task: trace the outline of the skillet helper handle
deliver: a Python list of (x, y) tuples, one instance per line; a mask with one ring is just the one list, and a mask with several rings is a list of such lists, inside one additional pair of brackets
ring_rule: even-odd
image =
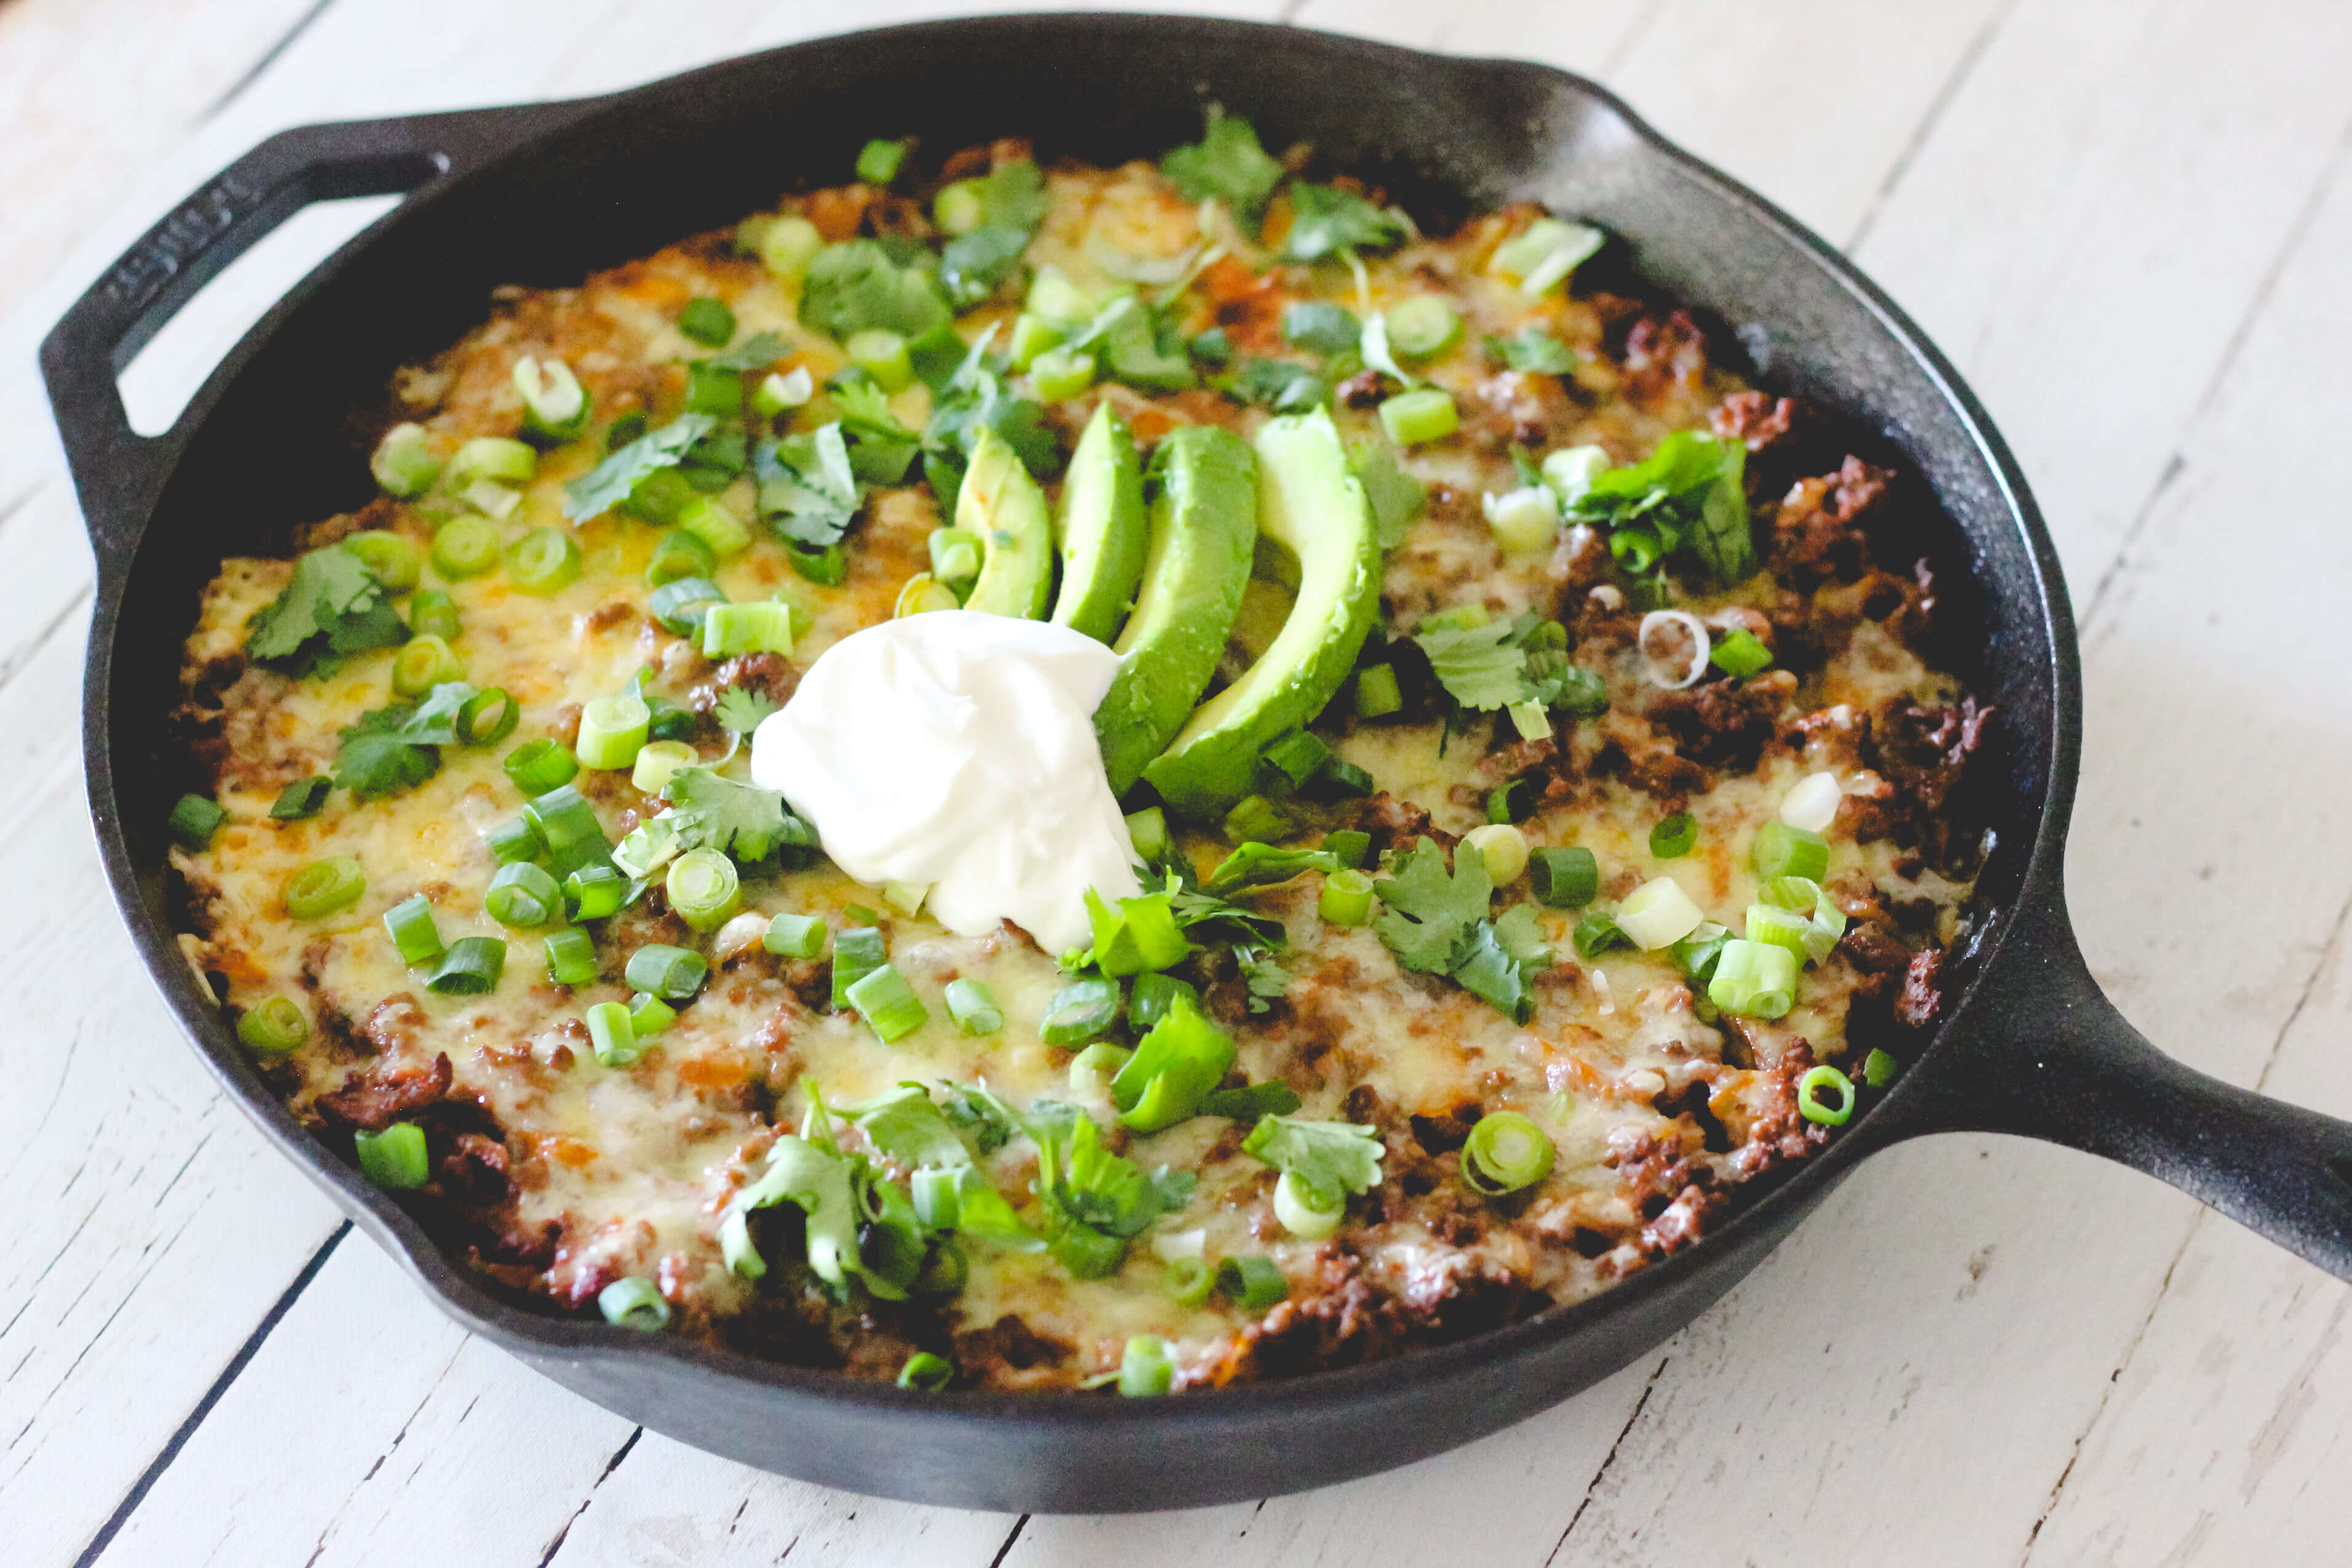
[(2022, 1032), (2020, 1039), (1972, 1039), (1952, 1063), (1937, 1063), (1919, 1130), (1979, 1130), (2023, 1134), (2095, 1153), (2163, 1180), (2336, 1276), (2352, 1281), (2352, 1124), (2242, 1089), (2189, 1068), (2152, 1046), (2107, 999), (2087, 970), (2060, 899), (2053, 896), (2004, 942), (2004, 973), (1986, 975), (1990, 990), (1971, 1010)]

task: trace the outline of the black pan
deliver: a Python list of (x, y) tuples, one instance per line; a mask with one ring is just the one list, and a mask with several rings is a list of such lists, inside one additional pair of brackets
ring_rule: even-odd
[[(2071, 935), (2059, 879), (2078, 751), (2079, 654), (2054, 552), (2014, 459), (1947, 361), (1879, 290), (1786, 215), (1668, 144), (1591, 82), (1534, 64), (1454, 59), (1277, 26), (1128, 16), (956, 20), (782, 47), (603, 99), (291, 130), (245, 155), (139, 242), (47, 336), (40, 359), (96, 552), (98, 584), (85, 682), (86, 769), (98, 843), (128, 927), (156, 984), (230, 1095), (457, 1321), (587, 1398), (691, 1444), (791, 1476), (923, 1502), (999, 1510), (1110, 1511), (1202, 1504), (1307, 1488), (1412, 1461), (1505, 1426), (1588, 1386), (1681, 1328), (1757, 1265), (1862, 1157), (1901, 1140), (1951, 1129), (2019, 1132), (2109, 1156), (2175, 1184), (2343, 1278), (2352, 1278), (2352, 1127), (2205, 1078), (2154, 1050), (2101, 996)], [(1273, 146), (1307, 138), (1328, 163), (1372, 176), (1428, 218), (1526, 198), (1596, 221), (1624, 240), (1638, 280), (1729, 322), (1762, 383), (1825, 404), (1927, 479), (1946, 518), (1924, 548), (1974, 590), (1960, 673), (2000, 710), (1982, 779), (1993, 842), (1937, 1036), (1899, 1085), (1829, 1149), (1698, 1244), (1596, 1299), (1418, 1356), (1266, 1385), (1158, 1400), (919, 1394), (513, 1308), (496, 1300), (288, 1115), (260, 1081), (177, 952), (165, 871), (165, 818), (188, 764), (155, 751), (198, 593), (225, 553), (283, 551), (292, 524), (362, 503), (369, 479), (346, 410), (373, 405), (394, 366), (436, 352), (478, 321), (495, 284), (559, 285), (752, 210), (782, 189), (832, 184), (868, 134), (917, 132), (935, 150), (1025, 133), (1042, 152), (1110, 163), (1193, 138), (1209, 99), (1255, 119)], [(316, 270), (244, 337), (164, 437), (129, 430), (116, 374), (213, 273), (308, 202), (389, 192), (408, 199)]]

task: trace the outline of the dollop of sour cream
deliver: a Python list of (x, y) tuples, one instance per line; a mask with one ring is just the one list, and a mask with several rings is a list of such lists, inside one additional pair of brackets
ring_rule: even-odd
[(815, 829), (826, 854), (850, 877), (863, 883), (931, 884), (928, 910), (952, 931), (978, 935), (1010, 919), (1054, 953), (1091, 940), (1083, 893), (1090, 887), (1108, 902), (1140, 892), (1129, 834), (1104, 768), (1092, 717), (1120, 665), (1117, 654), (1081, 632), (1046, 623), (954, 609), (917, 615), (864, 628), (830, 647), (806, 670), (788, 704), (762, 721), (754, 734), (750, 773), (760, 786), (780, 792)]

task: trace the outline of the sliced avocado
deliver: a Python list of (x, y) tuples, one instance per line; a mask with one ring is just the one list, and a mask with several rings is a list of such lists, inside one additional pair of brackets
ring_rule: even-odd
[(1132, 603), (1144, 566), (1150, 539), (1139, 459), (1126, 425), (1107, 402), (1099, 406), (1076, 446), (1065, 483), (1058, 530), (1062, 574), (1051, 619), (1108, 644), (1113, 640)]
[(1150, 506), (1149, 550), (1135, 608), (1115, 646), (1122, 665), (1094, 716), (1113, 791), (1124, 794), (1181, 727), (1213, 674), (1249, 577), (1258, 505), (1256, 458), (1245, 441), (1213, 426), (1175, 429), (1160, 443), (1152, 462), (1158, 489)]
[(992, 430), (983, 430), (972, 449), (956, 508), (956, 526), (977, 533), (983, 542), (983, 565), (962, 607), (1016, 618), (1043, 618), (1048, 603), (1054, 557), (1045, 497), (1012, 447)]
[(1146, 766), (1143, 775), (1172, 807), (1195, 816), (1217, 813), (1250, 792), (1260, 752), (1275, 737), (1308, 722), (1324, 708), (1350, 671), (1377, 611), (1381, 579), (1381, 552), (1369, 504), (1327, 410), (1272, 419), (1256, 435), (1261, 537), (1295, 555), (1298, 567), (1297, 599), (1274, 644), (1241, 678), (1195, 710), (1164, 753)]

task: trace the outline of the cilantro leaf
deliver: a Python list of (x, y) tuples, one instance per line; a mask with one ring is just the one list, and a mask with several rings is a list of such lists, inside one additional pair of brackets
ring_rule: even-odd
[(782, 336), (772, 331), (763, 331), (753, 335), (741, 343), (698, 363), (717, 370), (745, 372), (765, 368), (784, 354), (787, 345)]
[(567, 519), (577, 522), (597, 517), (627, 499), (639, 482), (658, 469), (677, 465), (694, 445), (715, 427), (716, 421), (709, 415), (688, 414), (659, 428), (639, 437), (610, 454), (585, 476), (566, 485), (562, 510)]
[(1643, 462), (1603, 471), (1568, 510), (1575, 517), (1616, 530), (1643, 523), (1654, 529), (1668, 551), (1685, 543), (1701, 566), (1723, 583), (1737, 583), (1754, 574), (1758, 564), (1744, 484), (1745, 443), (1682, 430), (1672, 434)]
[[(1528, 985), (1529, 964), (1523, 963), (1508, 951), (1498, 934), (1498, 925), (1481, 920), (1471, 930), (1467, 947), (1451, 972), (1454, 980), (1523, 1026), (1532, 1016), (1534, 1003)], [(1540, 949), (1548, 959), (1549, 950)], [(1528, 907), (1519, 905), (1514, 913)]]
[(1273, 1003), (1285, 997), (1293, 977), (1290, 972), (1272, 961), (1270, 955), (1256, 949), (1238, 946), (1233, 951), (1246, 987), (1250, 1014), (1258, 1015), (1269, 1012)]
[(1241, 845), (1212, 871), (1203, 887), (1209, 893), (1221, 894), (1239, 888), (1270, 886), (1290, 880), (1310, 870), (1328, 873), (1340, 868), (1337, 855), (1327, 851), (1280, 847), (1251, 840)]
[(335, 667), (336, 656), (401, 644), (408, 634), (382, 587), (356, 553), (337, 543), (299, 556), (287, 588), (250, 620), (246, 651), (254, 659), (300, 676), (322, 674)]
[(781, 538), (818, 550), (837, 542), (855, 517), (860, 502), (858, 482), (851, 464), (840, 421), (833, 422), (809, 433), (761, 441), (753, 457), (758, 484), (756, 505), (761, 516)]
[(724, 1259), (735, 1274), (757, 1280), (768, 1268), (750, 1236), (749, 1215), (755, 1211), (788, 1201), (804, 1209), (804, 1252), (810, 1270), (836, 1291), (845, 1291), (851, 1276), (866, 1276), (857, 1237), (861, 1216), (855, 1170), (850, 1159), (797, 1134), (777, 1137), (761, 1176), (737, 1193), (721, 1222), (719, 1234)]
[(748, 736), (766, 718), (778, 710), (778, 706), (762, 693), (742, 687), (730, 687), (720, 693), (713, 711), (721, 727), (739, 736)]
[(1426, 491), (1420, 482), (1403, 471), (1393, 451), (1385, 442), (1368, 438), (1351, 447), (1351, 466), (1363, 487), (1372, 511), (1379, 546), (1385, 552), (1402, 542), (1425, 504)]
[(1395, 860), (1396, 876), (1376, 881), (1374, 889), (1387, 908), (1370, 922), (1376, 933), (1404, 967), (1428, 973), (1451, 973), (1472, 936), (1474, 927), (1484, 921), (1493, 888), (1481, 854), (1455, 854), (1454, 869), (1448, 873), (1445, 852), (1431, 840), (1423, 837)]
[(1304, 350), (1328, 355), (1358, 350), (1363, 329), (1357, 317), (1344, 306), (1326, 301), (1302, 300), (1286, 305), (1280, 320), (1282, 337)]
[(1160, 172), (1187, 201), (1219, 199), (1228, 202), (1244, 220), (1254, 222), (1284, 174), (1284, 165), (1265, 151), (1251, 121), (1238, 116), (1226, 116), (1219, 106), (1210, 107), (1202, 142), (1173, 149), (1161, 159)]
[(1381, 247), (1404, 239), (1410, 231), (1408, 224), (1395, 212), (1376, 207), (1360, 196), (1338, 187), (1300, 182), (1292, 187), (1293, 223), (1282, 250), (1286, 260), (1313, 261), (1340, 251)]
[(744, 863), (764, 859), (781, 846), (813, 846), (815, 840), (810, 826), (786, 809), (782, 794), (723, 777), (710, 765), (685, 767), (673, 773), (664, 792), (673, 807), (652, 821), (667, 821), (681, 838), (681, 850), (700, 847), (715, 848)]
[(980, 198), (982, 225), (1033, 231), (1043, 220), (1051, 205), (1040, 168), (1032, 159), (1021, 158), (997, 163), (989, 174), (969, 182)]
[(1265, 1115), (1286, 1115), (1300, 1109), (1300, 1098), (1285, 1083), (1274, 1079), (1235, 1089), (1215, 1090), (1202, 1100), (1200, 1113), (1254, 1122)]
[(956, 237), (943, 247), (940, 279), (958, 307), (971, 307), (987, 300), (1003, 281), (1016, 270), (1031, 239), (1032, 230), (990, 224)]
[[(1043, 405), (1007, 393), (987, 351), (992, 339), (983, 336), (935, 395), (934, 409), (922, 437), (926, 453), (944, 458), (950, 453), (969, 455), (983, 429), (993, 430), (1009, 444), (1032, 473), (1051, 474), (1060, 456), (1057, 439), (1043, 422)], [(944, 493), (940, 498), (944, 512), (952, 518), (955, 496)], [(950, 462), (958, 487), (961, 483), (962, 462), (959, 459)]]
[(1444, 626), (1416, 633), (1412, 639), (1428, 657), (1433, 671), (1449, 695), (1463, 708), (1478, 710), (1498, 710), (1522, 700), (1525, 658), (1517, 642), (1513, 623), (1497, 621), (1475, 627)]
[(1173, 912), (1180, 928), (1191, 938), (1206, 942), (1221, 942), (1274, 949), (1286, 946), (1286, 929), (1277, 918), (1259, 913), (1184, 884), (1171, 873), (1168, 885)]
[(1375, 1127), (1344, 1122), (1296, 1121), (1270, 1114), (1261, 1119), (1242, 1144), (1243, 1151), (1291, 1177), (1326, 1207), (1335, 1206), (1347, 1196), (1361, 1194), (1379, 1183), (1385, 1147)]
[(973, 1163), (971, 1151), (921, 1084), (907, 1083), (863, 1106), (835, 1108), (854, 1121), (875, 1148), (892, 1161), (906, 1166), (962, 1167)]
[(1308, 411), (1321, 405), (1329, 395), (1329, 385), (1310, 369), (1291, 362), (1269, 359), (1247, 359), (1229, 374), (1213, 379), (1213, 385), (1244, 405), (1265, 405), (1278, 413)]
[(982, 1156), (992, 1153), (1027, 1132), (1021, 1116), (983, 1084), (963, 1085), (942, 1079), (942, 1113), (951, 1125), (971, 1132)]
[(880, 241), (860, 238), (825, 247), (809, 264), (798, 314), (802, 324), (842, 341), (866, 329), (886, 329), (916, 339), (949, 323), (951, 312), (936, 277), (920, 263), (901, 263)]
[(1103, 307), (1087, 326), (1064, 346), (1070, 352), (1097, 351), (1110, 378), (1154, 390), (1181, 390), (1194, 385), (1197, 377), (1181, 335), (1173, 330), (1169, 319), (1130, 296), (1119, 296)]
[(437, 746), (455, 743), (457, 714), (476, 689), (463, 681), (436, 685), (422, 705), (396, 703), (368, 712), (342, 731), (334, 770), (335, 783), (361, 800), (378, 798), (420, 784), (437, 773), (441, 761)]
[(1549, 329), (1538, 323), (1530, 323), (1510, 338), (1489, 334), (1482, 344), (1488, 357), (1509, 370), (1560, 375), (1570, 374), (1575, 367), (1575, 355)]
[(900, 483), (921, 447), (921, 437), (899, 422), (889, 409), (887, 396), (873, 380), (860, 373), (853, 378), (843, 377), (833, 389), (841, 414), (840, 427), (847, 443), (848, 466), (856, 479), (871, 483), (892, 485)]

